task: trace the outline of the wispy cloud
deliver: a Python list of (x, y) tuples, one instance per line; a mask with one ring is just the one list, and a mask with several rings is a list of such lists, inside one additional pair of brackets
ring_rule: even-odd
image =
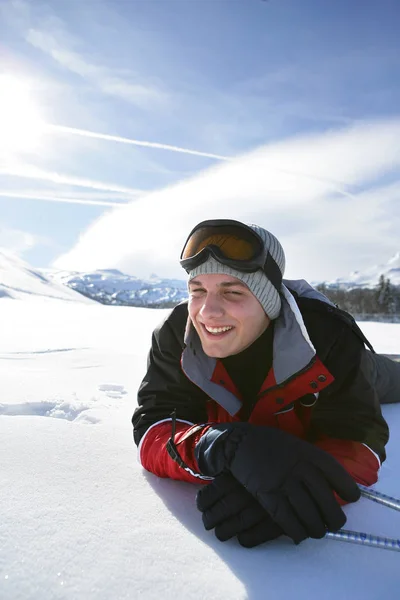
[[(38, 245), (49, 245), (52, 243), (43, 236), (38, 236), (26, 231), (5, 226), (0, 223), (0, 249), (4, 248), (9, 252), (19, 255), (23, 254)], [(0, 280), (1, 282), (1, 275)]]
[[(82, 237), (74, 249), (56, 261), (57, 268), (86, 269), (114, 267), (143, 277), (153, 272), (166, 276), (185, 276), (178, 266), (178, 255), (188, 231), (196, 222), (208, 218), (228, 217), (261, 224), (275, 233), (282, 241), (287, 253), (288, 277), (303, 277), (318, 280), (335, 277), (347, 273), (350, 255), (352, 267), (364, 268), (365, 261), (384, 262), (398, 249), (398, 222), (387, 210), (388, 203), (394, 200), (397, 187), (384, 185), (381, 180), (389, 174), (398, 181), (400, 119), (367, 123), (327, 134), (301, 137), (266, 146), (233, 161), (216, 166), (189, 180), (151, 194), (98, 220)], [(336, 189), (337, 183), (349, 192), (345, 198)]]
[[(91, 43), (90, 36), (79, 38), (71, 32), (71, 25), (57, 15), (57, 7), (41, 5), (40, 10), (35, 5), (24, 0), (13, 0), (9, 2), (0, 3), (0, 15), (7, 24), (22, 33), (29, 44), (49, 56), (59, 65), (71, 73), (81, 78), (87, 83), (107, 95), (122, 99), (147, 111), (169, 106), (170, 100), (169, 94), (159, 82), (151, 81), (126, 68), (121, 69), (118, 63), (110, 63), (107, 54), (99, 52), (97, 43)], [(94, 49), (98, 48), (96, 57)]]
[(0, 175), (14, 176), (14, 177), (45, 181), (72, 186), (87, 188), (94, 190), (100, 190), (125, 194), (132, 197), (135, 197), (144, 193), (144, 191), (139, 189), (122, 186), (115, 184), (75, 177), (55, 172), (48, 171), (39, 168), (32, 165), (19, 163), (9, 163), (0, 165)]
[[(109, 192), (105, 191), (78, 189), (69, 188), (68, 186), (48, 185), (39, 186), (35, 184), (28, 186), (12, 187), (2, 186), (2, 193), (12, 192), (17, 195), (21, 196), (26, 194), (29, 195), (36, 195), (41, 197), (45, 196), (76, 199), (81, 200), (102, 200), (109, 201), (111, 195)], [(111, 199), (120, 201), (126, 203), (126, 201), (132, 199), (124, 193), (113, 192)]]
[(70, 34), (66, 33), (65, 26), (58, 18), (55, 23), (54, 17), (51, 24), (51, 31), (35, 28), (29, 29), (26, 35), (26, 39), (31, 45), (52, 57), (58, 64), (84, 79), (105, 94), (117, 97), (136, 105), (142, 109), (148, 110), (165, 105), (169, 98), (167, 93), (153, 85), (145, 83), (135, 79), (132, 73), (126, 72), (119, 74), (117, 67), (109, 67), (91, 62), (81, 53), (74, 50), (69, 46), (78, 46), (78, 41)]
[(48, 124), (45, 127), (51, 131), (55, 132), (108, 141), (137, 146), (163, 150), (192, 155), (208, 158), (225, 161), (231, 160), (234, 157), (229, 157), (217, 154), (210, 153), (156, 142), (137, 140), (120, 136), (106, 134), (80, 129), (58, 125)]
[(27, 199), (39, 201), (75, 204), (97, 206), (101, 206), (116, 207), (126, 205), (127, 201), (116, 200), (115, 202), (103, 200), (92, 200), (83, 198), (58, 196), (51, 196), (44, 194), (30, 193), (7, 191), (0, 191), (0, 197), (20, 199)]

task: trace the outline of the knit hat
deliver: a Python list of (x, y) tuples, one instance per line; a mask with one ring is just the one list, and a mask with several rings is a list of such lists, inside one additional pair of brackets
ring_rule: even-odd
[[(281, 308), (281, 299), (278, 291), (267, 277), (263, 270), (259, 270), (255, 272), (248, 273), (236, 270), (220, 263), (214, 257), (210, 256), (207, 260), (189, 272), (189, 281), (198, 275), (207, 274), (224, 274), (229, 275), (238, 279), (244, 283), (258, 300), (262, 306), (268, 317), (272, 320), (278, 318)], [(248, 225), (260, 236), (264, 243), (264, 247), (267, 248), (270, 254), (277, 264), (283, 277), (285, 267), (285, 256), (284, 251), (280, 243), (275, 236), (268, 231), (256, 225)]]

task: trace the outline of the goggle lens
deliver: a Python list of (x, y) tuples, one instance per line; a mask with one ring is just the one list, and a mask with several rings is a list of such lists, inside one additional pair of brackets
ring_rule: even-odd
[(278, 265), (270, 253), (265, 249), (263, 240), (255, 231), (248, 226), (234, 220), (208, 220), (201, 223), (191, 232), (183, 248), (180, 261), (181, 265), (188, 273), (207, 260), (210, 255), (221, 263), (232, 269), (244, 272), (256, 272), (261, 268), (279, 293), (282, 281), (282, 273)]
[(198, 229), (191, 235), (184, 248), (182, 254), (181, 259), (187, 259), (195, 256), (207, 246), (215, 246), (219, 248), (222, 253), (227, 259), (248, 261), (251, 260), (260, 253), (261, 245), (256, 236), (252, 234), (244, 228), (240, 228), (240, 232), (237, 228), (230, 227), (203, 227)]

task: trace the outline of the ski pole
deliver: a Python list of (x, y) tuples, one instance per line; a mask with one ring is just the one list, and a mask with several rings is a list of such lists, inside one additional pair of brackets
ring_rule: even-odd
[(390, 496), (384, 494), (375, 490), (370, 489), (360, 485), (359, 486), (362, 496), (372, 501), (383, 505), (396, 510), (400, 511), (400, 500)]
[[(325, 537), (329, 539), (362, 545), (381, 548), (396, 551), (400, 551), (400, 539), (387, 538), (361, 532), (342, 529), (336, 532), (328, 532)], [(359, 485), (362, 496), (374, 502), (378, 503), (395, 510), (400, 510), (400, 500), (377, 491), (364, 487), (366, 486)]]
[(387, 538), (361, 532), (346, 530), (340, 530), (337, 532), (328, 532), (324, 538), (367, 546), (375, 547), (385, 549), (387, 550), (400, 551), (400, 539)]

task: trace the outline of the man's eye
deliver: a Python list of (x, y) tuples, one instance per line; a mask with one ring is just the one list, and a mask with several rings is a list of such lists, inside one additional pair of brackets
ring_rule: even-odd
[(233, 290), (226, 292), (226, 293), (238, 296), (241, 296), (242, 294), (242, 293), (238, 291), (234, 291)]

